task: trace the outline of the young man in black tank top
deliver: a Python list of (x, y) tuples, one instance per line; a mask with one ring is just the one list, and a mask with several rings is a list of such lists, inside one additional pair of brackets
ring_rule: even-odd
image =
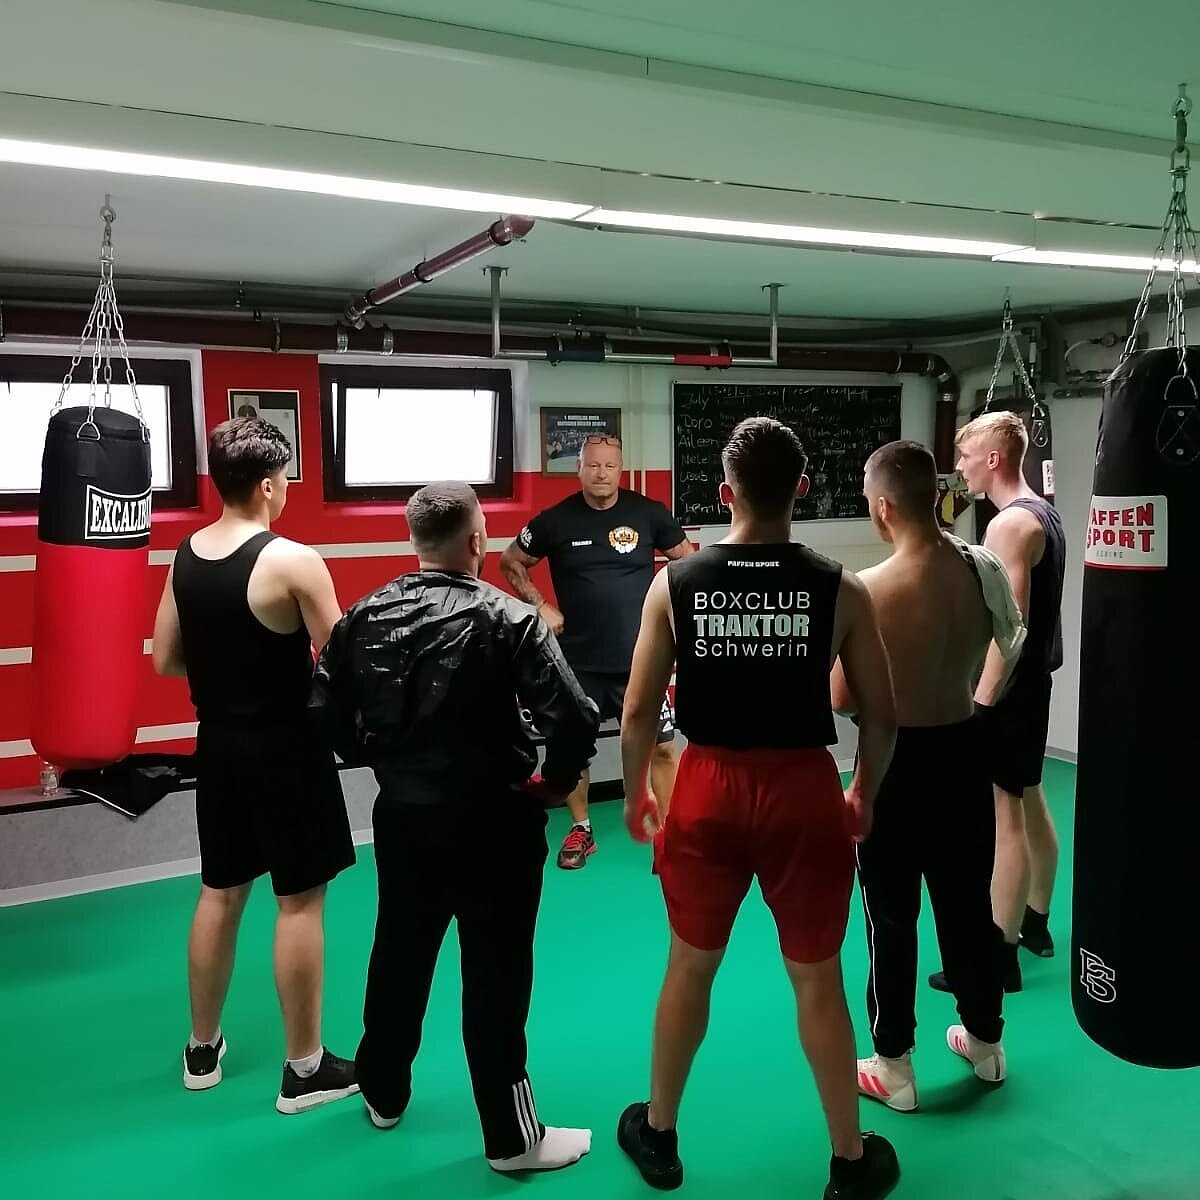
[[(945, 1032), (950, 1049), (968, 1060), (984, 1082), (1000, 1083), (1007, 1073), (1003, 1048), (1001, 934), (993, 920), (990, 893), (995, 847), (995, 819), (990, 770), (983, 756), (973, 701), (974, 686), (994, 636), (1003, 643), (1008, 663), (1018, 655), (1024, 632), (1004, 569), (993, 557), (944, 536), (936, 520), (937, 476), (933, 454), (919, 443), (899, 441), (884, 445), (867, 460), (863, 487), (873, 525), (894, 552), (883, 562), (859, 573), (873, 599), (890, 663), (899, 729), (892, 761), (878, 794), (872, 833), (857, 849), (870, 964), (866, 1001), (875, 1053), (858, 1064), (859, 1091), (901, 1112), (918, 1108), (918, 1090), (910, 1056), (915, 1046), (918, 925), (923, 880), (929, 890), (939, 942), (963, 1021)], [(839, 663), (832, 675), (833, 703), (838, 710), (853, 715), (857, 706)]]
[[(855, 575), (790, 538), (794, 500), (807, 490), (805, 454), (794, 431), (769, 418), (750, 418), (736, 427), (724, 451), (720, 499), (733, 513), (728, 537), (659, 573), (647, 593), (621, 725), (626, 824), (635, 840), (655, 839), (654, 856), (671, 926), (671, 949), (654, 1028), (650, 1101), (629, 1105), (618, 1122), (618, 1142), (652, 1186), (672, 1189), (684, 1182), (675, 1126), (685, 1081), (707, 1026), (711, 989), (741, 903), (755, 877), (776, 922), (786, 968), (795, 992), (801, 1039), (821, 1097), (833, 1150), (826, 1200), (868, 1200), (888, 1194), (900, 1176), (894, 1150), (883, 1137), (860, 1133), (855, 1048), (839, 964), (854, 874), (853, 844), (869, 833), (876, 790), (892, 753), (895, 725), (888, 666), (869, 595)], [(644, 786), (660, 698), (675, 665), (678, 726), (687, 737), (669, 813)], [(844, 794), (829, 746), (836, 742), (828, 673), (839, 658), (860, 700), (860, 754), (853, 781)]]
[(226, 1045), (219, 1022), (231, 974), (240, 919), (254, 879), (269, 872), (278, 902), (274, 962), (286, 1038), (286, 1059), (276, 1109), (293, 1114), (356, 1092), (353, 1064), (323, 1049), (320, 1022), (324, 952), (323, 913), (325, 885), (356, 859), (333, 753), (317, 738), (307, 709), (313, 669), (313, 649), (323, 646), (341, 613), (328, 571), (317, 552), (268, 532), (286, 503), (289, 444), (276, 428), (260, 418), (239, 417), (219, 425), (211, 434), (208, 453), (211, 478), (225, 505), (220, 519), (183, 541), (169, 573), (154, 626), (153, 659), (159, 674), (186, 676), (199, 722), (196, 753), (196, 800), (202, 887), (188, 943), (192, 1033), (183, 1057), (184, 1084), (190, 1090), (205, 1090), (220, 1083)]
[[(989, 412), (964, 426), (956, 437), (959, 455), (956, 466), (971, 493), (986, 495), (999, 511), (988, 525), (983, 544), (1004, 563), (1029, 632), (1008, 686), (1001, 686), (1006, 666), (993, 645), (975, 693), (981, 716), (985, 722), (996, 802), (997, 836), (992, 912), (1006, 939), (1005, 988), (1012, 993), (1022, 988), (1018, 943), (1044, 958), (1055, 952), (1047, 921), (1058, 861), (1058, 842), (1041, 783), (1048, 732), (1052, 673), (1062, 665), (1061, 606), (1065, 560), (1065, 539), (1061, 519), (1054, 506), (1036, 494), (1025, 479), (1022, 466), (1029, 439), (1022, 420), (1015, 412)], [(934, 987), (945, 988), (944, 974), (932, 978)]]

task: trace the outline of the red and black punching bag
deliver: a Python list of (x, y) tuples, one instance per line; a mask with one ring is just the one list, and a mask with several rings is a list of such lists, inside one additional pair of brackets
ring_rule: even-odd
[(1080, 1026), (1091, 1039), (1117, 1057), (1147, 1067), (1186, 1068), (1200, 1065), (1200, 957), (1197, 930), (1200, 912), (1193, 860), (1200, 838), (1200, 791), (1191, 754), (1197, 738), (1195, 687), (1200, 676), (1200, 642), (1195, 633), (1200, 561), (1200, 348), (1187, 350), (1187, 378), (1181, 378), (1178, 349), (1135, 352), (1118, 366), (1106, 384), (1084, 556), (1071, 966), (1073, 1007)]
[(151, 495), (151, 456), (147, 430), (138, 417), (107, 407), (61, 409), (50, 417), (43, 454), (34, 599), (32, 743), (40, 757), (58, 768), (98, 766), (120, 760), (133, 749), (136, 735), (136, 690), (142, 667), (146, 617)]

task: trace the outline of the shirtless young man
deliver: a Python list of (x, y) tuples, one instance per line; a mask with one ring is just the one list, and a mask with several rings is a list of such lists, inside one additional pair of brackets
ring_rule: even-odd
[[(1014, 653), (1022, 632), (1018, 611), (999, 563), (976, 565), (970, 549), (943, 536), (936, 519), (936, 470), (932, 454), (917, 442), (897, 441), (878, 449), (865, 464), (864, 489), (875, 528), (895, 550), (884, 563), (859, 573), (874, 603), (891, 666), (899, 730), (894, 755), (877, 797), (874, 828), (857, 850), (870, 956), (867, 1002), (875, 1054), (858, 1062), (860, 1092), (903, 1112), (917, 1108), (917, 1089), (910, 1058), (916, 1032), (917, 926), (923, 877), (929, 889), (943, 960), (963, 1022), (947, 1030), (948, 1047), (971, 1062), (979, 1078), (996, 1084), (1005, 1078), (1002, 1026), (1001, 931), (993, 921), (990, 896), (996, 821), (988, 767), (979, 745), (972, 691), (994, 636)], [(839, 662), (831, 677), (835, 709), (852, 714), (857, 706)]]

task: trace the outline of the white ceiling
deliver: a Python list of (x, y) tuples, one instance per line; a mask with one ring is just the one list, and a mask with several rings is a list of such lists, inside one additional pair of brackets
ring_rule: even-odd
[[(695, 210), (732, 217), (764, 204), (774, 213), (803, 212), (812, 192), (909, 202), (901, 212), (948, 236), (983, 236), (1023, 213), (1146, 226), (1140, 230), (1046, 225), (1081, 238), (1080, 248), (1149, 255), (1167, 198), (1170, 113), (1177, 83), (1194, 70), (1200, 11), (1194, 0), (1152, 0), (1136, 10), (1096, 0), (1015, 3), (799, 5), (790, 0), (732, 5), (714, 0), (507, 0), (357, 0), (355, 6), (304, 0), (104, 0), (6, 0), (0, 55), (0, 135), (542, 195), (600, 197), (611, 207), (636, 207), (658, 187), (684, 188)], [(96, 213), (105, 192), (113, 193), (118, 284), (122, 273), (314, 286), (356, 293), (483, 229), (495, 216), (210, 184), (0, 164), (0, 300), (4, 269), (93, 270), (100, 226)], [(951, 318), (995, 311), (1006, 287), (1022, 309), (1135, 299), (1143, 278), (1129, 273), (823, 251), (580, 229), (540, 220), (525, 244), (503, 249), (422, 289), (427, 295), (485, 297), (484, 262), (508, 265), (505, 297), (712, 312), (764, 312), (763, 282), (782, 281), (785, 314), (838, 319)], [(661, 186), (643, 174), (712, 182)]]

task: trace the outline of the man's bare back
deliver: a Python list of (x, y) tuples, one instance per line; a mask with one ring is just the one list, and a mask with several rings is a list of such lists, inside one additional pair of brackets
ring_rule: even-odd
[(955, 546), (944, 537), (915, 549), (897, 553), (879, 565), (858, 573), (870, 593), (891, 665), (898, 726), (905, 727), (951, 724), (968, 719), (974, 710), (973, 692), (992, 637), (992, 622), (977, 579)]

